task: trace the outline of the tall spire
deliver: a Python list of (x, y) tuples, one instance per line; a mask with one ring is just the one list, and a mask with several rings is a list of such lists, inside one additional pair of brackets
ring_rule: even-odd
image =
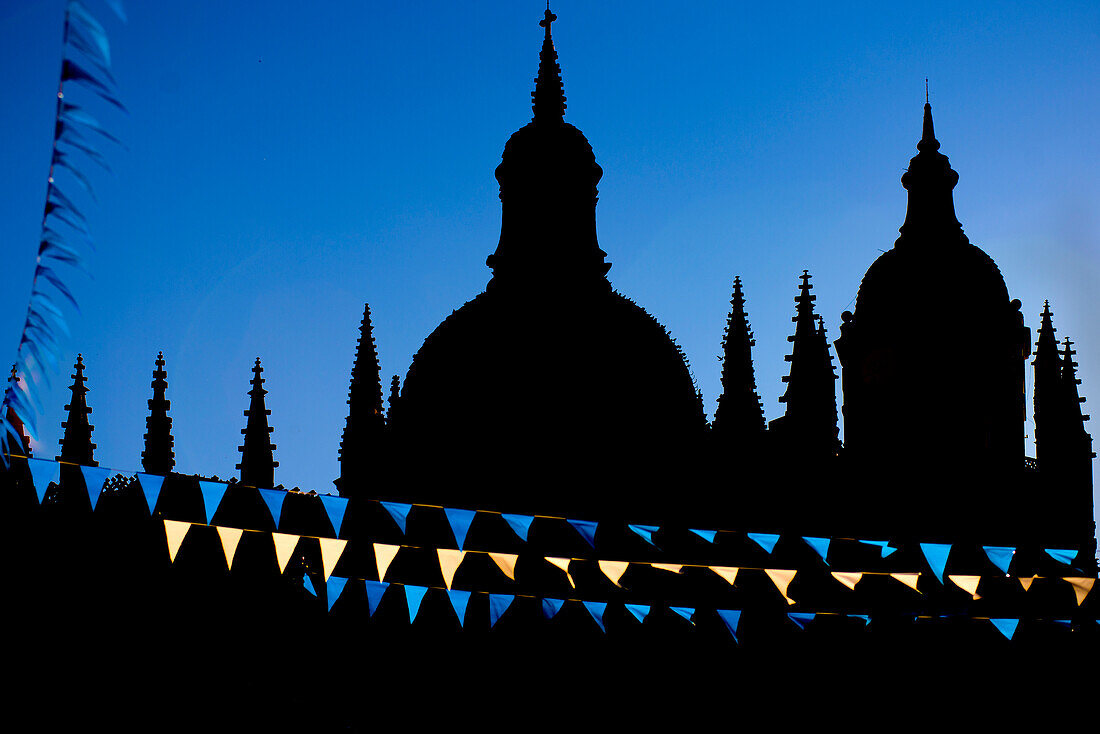
[(1049, 301), (1045, 301), (1039, 329), (1034, 362), (1034, 414), (1037, 458), (1040, 470), (1056, 468), (1061, 441), (1059, 434), (1062, 430), (1062, 364), (1055, 335)]
[(367, 471), (372, 458), (378, 457), (385, 449), (381, 444), (384, 434), (383, 400), (379, 361), (374, 340), (369, 304), (365, 304), (347, 402), (349, 411), (339, 450), (341, 473), (335, 485), (342, 496), (350, 496), (367, 478)]
[[(24, 457), (31, 457), (32, 455), (29, 436), (22, 421), (18, 416), (13, 408), (8, 405), (7, 422), (18, 434), (20, 439), (18, 444), (14, 443), (10, 434), (3, 436), (3, 445), (7, 447), (8, 456), (21, 453)], [(9, 381), (6, 391), (10, 393), (18, 382), (18, 375), (17, 364), (13, 364), (10, 372)], [(3, 404), (7, 405), (9, 400), (5, 399)]]
[(765, 420), (760, 398), (756, 391), (756, 387), (751, 350), (755, 343), (745, 310), (745, 302), (740, 277), (735, 277), (730, 311), (723, 340), (722, 371), (721, 377), (722, 393), (719, 398), (713, 426), (716, 432), (724, 437), (723, 444), (744, 448), (764, 434)]
[(61, 450), (57, 460), (89, 466), (98, 466), (92, 455), (97, 445), (91, 441), (94, 426), (89, 423), (90, 409), (87, 404), (86, 397), (88, 390), (85, 385), (84, 367), (82, 355), (78, 355), (75, 367), (75, 372), (72, 376), (74, 382), (70, 388), (72, 395), (70, 403), (64, 407), (68, 413), (67, 420), (62, 423), (64, 434), (60, 440)]
[[(909, 167), (900, 180), (908, 193), (908, 204), (905, 220), (900, 230), (902, 235), (894, 245), (899, 246), (906, 241), (907, 236), (922, 235), (922, 244), (942, 244), (960, 241), (964, 244), (968, 242), (957, 219), (954, 208), (952, 191), (959, 179), (958, 175), (950, 166), (948, 158), (939, 152), (940, 144), (935, 135), (931, 106), (927, 100), (925, 104), (921, 140), (917, 143), (918, 154), (910, 160)], [(932, 242), (928, 241), (927, 235), (932, 235)]]
[(276, 445), (272, 443), (270, 435), (274, 429), (267, 424), (270, 410), (266, 409), (264, 397), (268, 392), (262, 387), (265, 380), (261, 377), (263, 370), (257, 356), (253, 370), (252, 388), (250, 392), (250, 408), (243, 413), (248, 419), (246, 426), (242, 431), (244, 442), (238, 449), (242, 454), (242, 460), (236, 467), (240, 472), (240, 482), (245, 485), (262, 488), (270, 488), (274, 486), (274, 470), (279, 464), (272, 458)]
[(174, 440), (171, 432), (172, 426), (172, 418), (168, 416), (170, 402), (166, 397), (167, 383), (166, 378), (165, 363), (162, 352), (158, 352), (152, 381), (153, 397), (147, 401), (150, 414), (146, 419), (147, 429), (145, 436), (145, 447), (142, 453), (142, 465), (146, 473), (161, 475), (170, 474), (174, 467)]
[(536, 123), (561, 123), (566, 107), (563, 85), (556, 53), (551, 34), (551, 25), (558, 17), (550, 10), (548, 1), (544, 17), (539, 25), (545, 29), (544, 41), (540, 52), (540, 61), (538, 75), (535, 80), (535, 89), (532, 95), (533, 118)]

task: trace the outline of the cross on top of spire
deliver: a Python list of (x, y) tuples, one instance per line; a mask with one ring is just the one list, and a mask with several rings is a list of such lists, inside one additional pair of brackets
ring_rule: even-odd
[(543, 20), (538, 24), (546, 30), (540, 56), (538, 75), (535, 80), (536, 85), (531, 97), (535, 122), (561, 123), (566, 108), (564, 92), (556, 53), (551, 36), (551, 23), (558, 18), (550, 9), (548, 2)]

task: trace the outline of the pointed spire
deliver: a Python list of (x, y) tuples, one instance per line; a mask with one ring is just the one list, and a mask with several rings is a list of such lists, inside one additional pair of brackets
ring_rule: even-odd
[(928, 81), (926, 78), (926, 102), (924, 106), (924, 113), (922, 134), (922, 138), (918, 144), (917, 147), (920, 152), (930, 151), (935, 152), (939, 150), (940, 144), (935, 137), (933, 119), (929, 100), (928, 87)]
[(551, 35), (551, 23), (558, 18), (550, 9), (548, 1), (544, 17), (538, 24), (546, 30), (541, 51), (538, 75), (535, 80), (535, 90), (532, 94), (533, 119), (537, 123), (555, 124), (562, 121), (566, 107), (563, 85), (560, 74), (560, 67), (557, 62), (557, 55)]
[(264, 396), (268, 393), (262, 386), (265, 381), (261, 376), (263, 371), (259, 357), (257, 356), (253, 370), (252, 388), (249, 393), (251, 399), (249, 409), (243, 412), (248, 419), (246, 426), (242, 431), (244, 442), (238, 449), (242, 454), (242, 460), (236, 467), (240, 472), (240, 482), (244, 485), (262, 488), (270, 488), (274, 486), (274, 470), (278, 465), (272, 455), (277, 446), (271, 442), (272, 427), (268, 426), (268, 417), (270, 410), (266, 409)]
[(1034, 411), (1036, 454), (1040, 470), (1053, 468), (1058, 462), (1057, 457), (1060, 442), (1062, 403), (1062, 363), (1055, 334), (1049, 301), (1045, 301), (1040, 323), (1034, 361)]
[(1077, 352), (1071, 348), (1073, 343), (1068, 337), (1064, 341), (1061, 382), (1063, 391), (1063, 408), (1070, 424), (1071, 435), (1076, 433), (1078, 438), (1084, 432), (1084, 422), (1089, 420), (1090, 416), (1083, 414), (1081, 410), (1081, 404), (1085, 402), (1085, 398), (1080, 397), (1078, 387), (1082, 381), (1075, 376), (1077, 364), (1072, 358)]
[(968, 242), (957, 219), (954, 208), (952, 190), (958, 182), (958, 175), (950, 166), (948, 158), (939, 152), (940, 144), (935, 135), (931, 106), (926, 98), (921, 139), (917, 144), (918, 154), (910, 160), (909, 167), (901, 179), (902, 185), (908, 192), (908, 204), (905, 220), (900, 230), (902, 236), (894, 245), (901, 245), (906, 239), (906, 235), (929, 234), (934, 236), (930, 243), (927, 237), (922, 238), (922, 244), (940, 244), (960, 241), (964, 243)]
[[(10, 435), (3, 436), (8, 455), (21, 453), (25, 457), (32, 457), (30, 438), (23, 423), (14, 410), (9, 404), (8, 395), (6, 394), (2, 405), (9, 405), (7, 415), (7, 421), (17, 432), (21, 438), (20, 445), (15, 445)], [(6, 392), (10, 393), (19, 380), (18, 376), (17, 363), (13, 363)]]
[(395, 406), (399, 399), (400, 391), (400, 377), (397, 375), (392, 375), (388, 400), (388, 407), (387, 422), (389, 422), (389, 417), (391, 417)]
[(341, 475), (336, 484), (342, 496), (348, 496), (353, 487), (358, 487), (367, 477), (367, 471), (372, 458), (384, 450), (380, 444), (384, 431), (384, 421), (379, 360), (374, 339), (369, 304), (365, 304), (347, 402), (349, 411), (339, 450)]
[(147, 401), (150, 414), (146, 419), (147, 429), (145, 436), (145, 447), (142, 453), (142, 466), (147, 474), (169, 475), (174, 467), (174, 440), (172, 434), (172, 419), (168, 414), (171, 402), (166, 398), (167, 383), (166, 378), (165, 363), (162, 352), (158, 352), (152, 381), (153, 397)]
[(713, 426), (716, 432), (724, 437), (723, 444), (744, 448), (763, 435), (765, 428), (765, 420), (761, 401), (757, 392), (751, 350), (755, 343), (745, 310), (745, 302), (740, 277), (735, 277), (731, 305), (723, 340), (722, 371), (721, 377), (722, 393), (719, 398)]
[(61, 450), (57, 460), (89, 466), (98, 466), (92, 455), (97, 445), (91, 441), (94, 426), (89, 423), (90, 409), (87, 404), (86, 397), (88, 390), (85, 386), (84, 366), (82, 355), (78, 355), (75, 367), (75, 372), (72, 376), (74, 382), (70, 388), (72, 395), (70, 402), (64, 409), (68, 411), (67, 420), (62, 423), (64, 434), (60, 440)]

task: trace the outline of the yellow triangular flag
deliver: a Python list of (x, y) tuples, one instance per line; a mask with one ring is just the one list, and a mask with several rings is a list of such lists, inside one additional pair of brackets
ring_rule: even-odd
[(568, 568), (572, 559), (568, 558), (546, 557), (545, 558), (548, 562), (564, 571), (572, 587), (575, 589), (576, 587), (575, 583), (570, 574)]
[(863, 573), (861, 572), (831, 572), (831, 575), (838, 581), (850, 589), (854, 590), (856, 586), (861, 580)]
[(460, 550), (440, 548), (437, 551), (441, 570), (446, 588), (450, 590), (454, 576), (466, 553), (466, 550)]
[(893, 573), (889, 575), (919, 593), (917, 586), (920, 574), (919, 572), (917, 573)]
[(710, 570), (724, 579), (732, 586), (734, 584), (739, 568), (735, 567), (713, 566), (709, 566)]
[(958, 586), (972, 595), (975, 600), (980, 598), (977, 593), (977, 589), (981, 578), (980, 576), (960, 575), (948, 575), (949, 579)]
[(384, 581), (385, 575), (389, 566), (402, 546), (377, 543), (373, 544), (376, 557), (379, 581)]
[(167, 542), (171, 562), (173, 562), (192, 523), (165, 519), (164, 522)]
[(515, 580), (515, 568), (518, 558), (518, 554), (496, 553), (491, 551), (488, 555), (510, 579)]
[(273, 532), (272, 536), (275, 548), (280, 574), (284, 571), (294, 551), (300, 536), (296, 535)]
[(599, 560), (598, 565), (602, 572), (618, 587), (623, 588), (619, 581), (624, 574), (630, 562), (616, 561)]
[(233, 561), (238, 544), (243, 534), (243, 530), (235, 528), (216, 526), (218, 534), (220, 538), (226, 560), (227, 566), (231, 571)]
[(771, 569), (765, 569), (765, 572), (773, 582), (789, 604), (797, 603), (787, 595), (787, 589), (798, 571), (794, 570)]
[(344, 551), (348, 541), (343, 539), (321, 537), (319, 539), (323, 568), (324, 578), (326, 582), (331, 575)]
[(1082, 604), (1084, 600), (1092, 589), (1096, 581), (1096, 578), (1086, 577), (1064, 577), (1064, 580), (1071, 584), (1074, 589), (1078, 606)]
[(1029, 590), (1031, 585), (1038, 576), (1034, 575), (1031, 577), (1017, 577), (1022, 586), (1025, 592)]
[(657, 569), (679, 574), (683, 567), (683, 565), (681, 564), (650, 563), (651, 567)]

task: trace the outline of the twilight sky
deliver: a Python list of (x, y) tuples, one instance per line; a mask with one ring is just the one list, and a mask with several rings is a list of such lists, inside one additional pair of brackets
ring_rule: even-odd
[[(529, 121), (543, 4), (529, 2), (244, 2), (128, 3), (129, 24), (118, 23), (99, 0), (86, 1), (110, 32), (115, 74), (130, 116), (87, 102), (129, 149), (105, 148), (116, 175), (93, 171), (100, 204), (87, 204), (98, 249), (89, 264), (94, 280), (74, 272), (70, 280), (81, 306), (63, 364), (85, 354), (98, 460), (105, 466), (138, 470), (154, 356), (162, 348), (168, 364), (178, 471), (234, 476), (253, 357), (263, 358), (281, 484), (331, 491), (362, 304), (370, 301), (384, 378), (407, 371), (414, 351), (440, 320), (482, 289), (491, 274), (483, 263), (499, 236), (500, 208), (493, 173), (508, 135)], [(768, 420), (777, 417), (799, 273), (809, 268), (831, 340), (873, 258), (892, 245), (905, 213), (905, 193), (898, 181), (919, 140), (925, 76), (930, 80), (937, 135), (959, 176), (956, 210), (970, 239), (996, 259), (1034, 334), (1044, 297), (1051, 299), (1058, 334), (1078, 341), (1083, 395), (1100, 402), (1100, 314), (1093, 287), (1100, 279), (1100, 137), (1100, 6), (1094, 2), (1018, 3), (757, 4), (554, 0), (554, 32), (568, 100), (566, 118), (586, 133), (604, 170), (596, 218), (613, 285), (655, 315), (682, 345), (711, 416), (719, 390), (718, 355), (733, 276), (742, 275), (756, 339), (755, 365)], [(29, 293), (44, 193), (59, 65), (63, 0), (30, 0), (0, 4), (0, 239), (0, 345), (13, 360)], [(71, 369), (64, 369), (41, 417), (43, 455), (55, 455)], [(955, 359), (937, 349), (937, 323), (922, 334), (930, 361)], [(953, 297), (929, 282), (928, 299)]]

